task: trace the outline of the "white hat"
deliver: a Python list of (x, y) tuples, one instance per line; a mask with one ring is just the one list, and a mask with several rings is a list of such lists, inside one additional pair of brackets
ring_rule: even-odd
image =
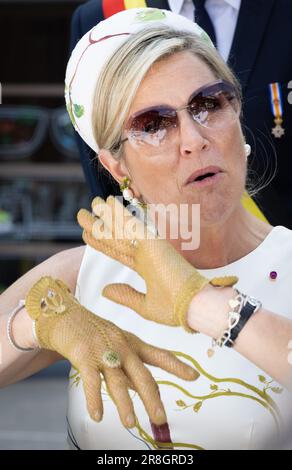
[(81, 137), (97, 154), (100, 148), (94, 137), (92, 127), (92, 110), (96, 84), (100, 73), (104, 65), (130, 36), (146, 28), (159, 25), (168, 26), (175, 30), (188, 32), (199, 36), (214, 47), (210, 38), (198, 25), (182, 16), (167, 10), (148, 8), (132, 8), (118, 13), (99, 23), (81, 38), (75, 47), (67, 64), (65, 83), (65, 97), (67, 109), (75, 129)]

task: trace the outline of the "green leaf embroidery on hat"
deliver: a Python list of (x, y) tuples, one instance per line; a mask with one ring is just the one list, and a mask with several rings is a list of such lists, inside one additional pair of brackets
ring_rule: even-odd
[(84, 112), (84, 106), (76, 104), (73, 103), (73, 110), (76, 117), (81, 118), (83, 116)]
[(207, 43), (210, 45), (212, 45), (214, 48), (214, 45), (208, 34), (203, 30), (201, 30), (201, 39), (202, 39)]
[(165, 12), (164, 12), (159, 9), (157, 9), (153, 8), (153, 9), (148, 8), (143, 11), (136, 14), (134, 23), (135, 22), (145, 22), (157, 20), (163, 20), (167, 17), (166, 16)]
[(71, 107), (69, 102), (67, 102), (66, 105), (67, 111), (71, 120), (71, 121), (74, 127), (76, 124), (75, 118), (72, 112)]

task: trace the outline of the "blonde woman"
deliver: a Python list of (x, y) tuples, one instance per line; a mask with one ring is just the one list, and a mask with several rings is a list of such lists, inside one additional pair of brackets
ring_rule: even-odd
[[(281, 226), (273, 227), (245, 210), (241, 202), (245, 188), (249, 186), (247, 171), (248, 144), (244, 140), (240, 124), (240, 91), (236, 79), (218, 55), (205, 33), (193, 23), (170, 12), (152, 9), (133, 9), (118, 14), (99, 24), (83, 37), (74, 50), (68, 64), (66, 78), (66, 97), (68, 110), (75, 128), (96, 153), (102, 165), (122, 186), (125, 197), (138, 207), (152, 204), (200, 206), (200, 245), (194, 249), (184, 249), (180, 237), (150, 240), (102, 240), (98, 236), (104, 227), (111, 234), (108, 208), (115, 219), (118, 210), (111, 199), (93, 201), (93, 215), (82, 209), (77, 216), (88, 245), (62, 254), (36, 268), (8, 289), (1, 298), (1, 310), (8, 311), (15, 306), (15, 291), (19, 299), (25, 297), (25, 306), (14, 318), (9, 338), (19, 345), (43, 349), (22, 354), (9, 352), (1, 373), (2, 385), (17, 380), (62, 357), (68, 358), (72, 364), (68, 394), (68, 441), (71, 448), (90, 449), (234, 449), (263, 448), (271, 439), (271, 446), (278, 446), (291, 409), (289, 348), (292, 296), (290, 285), (291, 274), (292, 238), (291, 231)], [(235, 328), (228, 324), (229, 309), (240, 321), (235, 342), (212, 349), (212, 338), (219, 341), (226, 330), (234, 338)], [(240, 293), (250, 307), (248, 312), (236, 298)], [(142, 368), (137, 357), (146, 363), (152, 377)], [(134, 421), (128, 423), (126, 417), (134, 413)], [(75, 295), (70, 294), (63, 281)]]

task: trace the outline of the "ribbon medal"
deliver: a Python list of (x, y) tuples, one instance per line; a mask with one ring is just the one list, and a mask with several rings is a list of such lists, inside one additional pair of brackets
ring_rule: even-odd
[(274, 118), (275, 127), (272, 128), (271, 132), (275, 138), (281, 138), (284, 134), (286, 130), (282, 127), (283, 119), (283, 111), (282, 100), (281, 89), (279, 84), (280, 83), (277, 82), (269, 84), (270, 96), (271, 107)]

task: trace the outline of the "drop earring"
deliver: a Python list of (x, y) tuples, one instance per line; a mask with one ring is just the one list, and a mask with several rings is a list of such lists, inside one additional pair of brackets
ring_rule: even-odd
[[(137, 216), (141, 220), (147, 225), (147, 229), (156, 236), (159, 234), (155, 225), (152, 221), (150, 216), (148, 212), (147, 204), (134, 197), (134, 193), (130, 188), (131, 180), (127, 177), (125, 177), (120, 185), (120, 189), (122, 193), (124, 199), (129, 202), (129, 206), (126, 207), (131, 211), (130, 205), (134, 206), (133, 215)], [(133, 242), (134, 245), (134, 241)]]
[(251, 153), (251, 146), (249, 144), (245, 143), (244, 145), (245, 153), (245, 159), (247, 160), (248, 157)]
[(138, 200), (140, 199), (135, 198), (133, 192), (130, 188), (131, 181), (128, 177), (124, 177), (122, 182), (120, 185), (120, 189), (122, 193), (124, 199), (132, 205), (136, 207), (140, 207), (144, 208), (147, 206), (142, 202)]

